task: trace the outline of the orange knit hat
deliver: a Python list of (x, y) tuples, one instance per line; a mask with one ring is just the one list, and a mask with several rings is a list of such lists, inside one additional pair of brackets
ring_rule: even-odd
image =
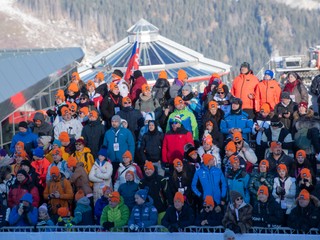
[(218, 103), (215, 101), (210, 101), (208, 104), (208, 108), (210, 109), (214, 108), (218, 108)]
[(183, 100), (180, 96), (178, 96), (174, 98), (174, 105), (176, 106), (185, 102)]
[(210, 160), (213, 160), (214, 158), (214, 156), (210, 154), (203, 154), (202, 157), (204, 165), (208, 165)]
[(300, 195), (299, 193), (298, 199), (310, 200), (310, 194), (306, 189), (302, 189), (304, 190), (301, 190)]
[(209, 144), (211, 147), (213, 144), (213, 140), (211, 135), (210, 134), (206, 134), (208, 135), (204, 136), (202, 142), (203, 140), (203, 143)]
[(235, 153), (236, 151), (236, 147), (234, 142), (233, 141), (229, 141), (225, 148), (226, 151), (231, 151), (229, 152)]
[(90, 87), (94, 87), (95, 89), (95, 83), (91, 80), (89, 80), (86, 85), (87, 91), (89, 88)]
[(126, 171), (125, 175), (130, 174), (133, 178), (133, 180), (135, 176), (133, 171), (131, 170), (127, 170), (129, 171)]
[(175, 159), (174, 159), (173, 163), (174, 167), (181, 166), (183, 166), (183, 164), (181, 160), (177, 158)]
[(131, 152), (127, 150), (127, 152), (126, 150), (122, 156), (124, 158), (130, 158), (128, 159), (132, 160), (132, 156)]
[(151, 161), (146, 161), (144, 167), (144, 169), (150, 169), (154, 171), (155, 170), (154, 166)]
[(261, 106), (260, 111), (264, 110), (262, 111), (266, 113), (269, 114), (271, 110), (270, 108), (270, 105), (267, 103), (263, 103)]
[(113, 202), (120, 202), (120, 193), (117, 191), (115, 191), (111, 193), (110, 196), (110, 200)]
[(267, 169), (269, 169), (269, 161), (265, 159), (263, 159), (262, 161), (261, 159), (259, 166), (264, 165), (266, 165)]
[(62, 156), (62, 152), (60, 148), (55, 148), (57, 149), (53, 149), (51, 153), (53, 154), (51, 155), (58, 155)]
[(99, 117), (99, 113), (95, 110), (91, 110), (89, 114), (89, 118), (90, 117), (98, 118)]
[(233, 133), (233, 141), (236, 142), (242, 141), (243, 139), (241, 132), (237, 131)]
[(24, 144), (25, 146), (24, 142), (20, 141), (18, 141), (15, 145), (16, 146), (20, 146), (23, 150), (24, 148)]
[(68, 208), (66, 207), (61, 207), (59, 208), (58, 208), (57, 212), (60, 217), (67, 217), (69, 214), (70, 213)]
[(27, 158), (27, 154), (26, 151), (22, 150), (21, 152), (16, 154), (17, 157), (26, 158)]
[(122, 100), (122, 104), (123, 106), (125, 102), (129, 102), (132, 103), (131, 99), (128, 97), (124, 97)]
[(111, 82), (109, 86), (110, 90), (113, 91), (115, 89), (119, 89), (118, 85), (116, 84), (118, 83), (112, 82)]
[(240, 162), (238, 157), (234, 155), (233, 155), (229, 157), (229, 160), (231, 164), (232, 165), (237, 162), (239, 163)]
[(60, 171), (58, 167), (56, 166), (52, 166), (50, 169), (50, 175), (56, 174), (54, 175), (58, 176), (60, 172)]
[(272, 150), (277, 147), (282, 145), (280, 144), (282, 143), (274, 141), (272, 142), (271, 142), (270, 146), (271, 150)]
[(105, 80), (104, 79), (104, 73), (102, 72), (98, 72), (95, 77), (97, 79), (101, 81)]
[(142, 93), (144, 93), (151, 90), (149, 85), (147, 84), (143, 84), (141, 88), (142, 89)]
[(188, 76), (186, 72), (182, 69), (181, 69), (177, 72), (177, 76), (178, 80), (182, 81), (183, 80), (187, 78), (188, 78)]
[(300, 156), (304, 158), (306, 158), (306, 152), (303, 150), (298, 150), (296, 153), (296, 158)]
[(205, 197), (205, 198), (204, 202), (206, 206), (210, 206), (214, 207), (215, 206), (214, 201), (212, 196), (208, 195)]
[(163, 70), (162, 72), (161, 70), (158, 76), (158, 79), (167, 79), (168, 77), (166, 71)]
[(80, 76), (78, 72), (73, 72), (72, 75), (72, 79), (79, 80), (80, 80)]
[(303, 168), (300, 173), (300, 175), (302, 179), (306, 178), (310, 178), (311, 176), (311, 171), (307, 168)]
[(70, 140), (70, 138), (67, 132), (61, 132), (59, 136), (59, 140), (62, 142), (69, 142)]
[(73, 82), (73, 83), (70, 84), (68, 88), (68, 90), (74, 92), (78, 92), (79, 90), (78, 85), (77, 84)]
[(258, 190), (257, 193), (257, 195), (263, 194), (269, 196), (269, 191), (267, 186), (263, 185), (261, 185)]
[(68, 113), (70, 112), (68, 107), (64, 106), (61, 108), (61, 115), (64, 116)]
[(180, 192), (176, 192), (174, 197), (174, 201), (181, 201), (179, 202), (184, 203), (184, 197), (182, 193)]
[(223, 88), (225, 84), (221, 83), (218, 85), (218, 92), (224, 92), (224, 88)]
[(63, 101), (65, 101), (65, 97), (64, 92), (62, 89), (59, 89), (56, 94), (55, 97), (61, 99)]
[(78, 106), (77, 105), (74, 101), (73, 103), (68, 103), (69, 109), (75, 111), (77, 111)]
[(85, 114), (83, 115), (87, 116), (89, 112), (89, 108), (87, 107), (83, 107), (79, 109), (81, 110), (78, 112)]
[(75, 167), (77, 163), (77, 159), (75, 157), (71, 156), (69, 156), (67, 162), (68, 167)]
[(287, 168), (285, 164), (279, 164), (277, 168), (278, 173), (280, 170), (285, 170), (287, 173)]

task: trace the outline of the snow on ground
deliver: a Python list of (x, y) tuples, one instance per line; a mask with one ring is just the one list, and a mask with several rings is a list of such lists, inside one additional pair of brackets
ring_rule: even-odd
[(293, 8), (305, 9), (310, 10), (319, 9), (320, 11), (320, 4), (319, 0), (274, 0), (274, 1), (285, 4)]

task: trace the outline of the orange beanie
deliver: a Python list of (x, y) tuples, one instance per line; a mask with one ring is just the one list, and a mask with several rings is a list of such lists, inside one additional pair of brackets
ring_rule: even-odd
[(310, 200), (310, 193), (305, 189), (301, 190), (301, 191), (299, 195), (298, 199)]
[(233, 133), (233, 141), (236, 142), (242, 141), (243, 139), (241, 132), (237, 131)]
[(259, 165), (259, 166), (262, 165), (266, 165), (267, 169), (269, 169), (269, 161), (265, 159), (263, 159), (263, 161), (262, 159)]
[(310, 178), (311, 176), (311, 171), (307, 168), (303, 168), (300, 173), (300, 175), (302, 179), (306, 178)]
[(266, 113), (268, 113), (266, 114), (270, 113), (271, 109), (270, 110), (270, 105), (268, 103), (264, 103), (264, 105), (263, 103), (260, 110), (262, 110)]
[(214, 207), (214, 201), (212, 196), (208, 195), (205, 197), (204, 204), (205, 202), (206, 206), (210, 206)]
[(298, 150), (296, 153), (296, 158), (299, 156), (303, 156), (301, 157), (306, 158), (306, 152), (303, 150)]
[(167, 79), (168, 77), (166, 71), (163, 70), (162, 72), (161, 70), (158, 76), (158, 79)]
[(214, 159), (214, 156), (210, 154), (203, 154), (202, 157), (204, 165), (208, 165), (210, 160)]
[(144, 169), (150, 169), (154, 171), (155, 170), (154, 166), (151, 161), (146, 161), (145, 166), (144, 164)]
[(64, 105), (61, 109), (61, 115), (64, 116), (68, 113), (69, 113), (69, 108), (65, 106)]
[(64, 92), (62, 89), (59, 89), (56, 94), (55, 97), (61, 99), (63, 101), (65, 101), (65, 97)]
[(131, 160), (132, 160), (132, 156), (131, 152), (127, 150), (127, 152), (126, 150), (122, 156), (124, 159), (125, 157), (130, 159)]
[(142, 93), (144, 93), (151, 90), (149, 85), (147, 84), (143, 84), (141, 88), (142, 89)]
[(84, 114), (86, 116), (87, 116), (89, 112), (89, 108), (87, 107), (82, 107), (81, 109), (80, 107), (80, 112)]
[(182, 81), (187, 78), (188, 78), (188, 76), (186, 72), (182, 69), (180, 69), (177, 74), (177, 76), (178, 80)]
[(95, 89), (95, 83), (91, 80), (89, 80), (86, 85), (87, 91), (89, 88), (90, 87), (94, 87)]
[(179, 202), (184, 203), (184, 197), (182, 193), (180, 192), (176, 192), (174, 197), (174, 201), (181, 201)]
[(119, 89), (118, 85), (116, 84), (118, 83), (112, 82), (111, 82), (109, 86), (110, 90), (113, 91), (115, 89)]
[(72, 78), (76, 80), (80, 80), (80, 77), (78, 72), (73, 72), (72, 74)]
[(185, 102), (183, 100), (180, 96), (178, 96), (174, 98), (174, 105), (176, 106)]
[(229, 141), (225, 148), (226, 151), (232, 151), (230, 152), (235, 153), (236, 151), (236, 147), (234, 142), (233, 141)]
[(52, 166), (50, 169), (50, 175), (56, 174), (54, 175), (58, 176), (60, 172), (60, 171), (58, 167), (56, 166)]
[(60, 207), (57, 211), (58, 215), (61, 217), (67, 217), (69, 214), (69, 209), (66, 207)]
[(90, 111), (89, 116), (91, 117), (98, 118), (99, 117), (99, 113), (95, 110), (91, 110), (93, 111)]
[(261, 185), (258, 190), (257, 193), (257, 195), (263, 194), (269, 196), (269, 191), (267, 186), (263, 185)]
[(284, 170), (287, 172), (287, 168), (285, 164), (279, 164), (277, 168), (277, 171)]
[(58, 154), (58, 155), (62, 156), (62, 152), (60, 148), (57, 148), (52, 150), (52, 154), (54, 155)]
[(123, 106), (125, 102), (127, 102), (132, 103), (131, 99), (128, 97), (124, 97), (122, 100), (122, 104)]
[(208, 104), (208, 108), (210, 109), (214, 108), (218, 108), (218, 103), (215, 101), (210, 101)]
[(70, 140), (70, 138), (67, 132), (61, 132), (59, 136), (59, 140), (62, 142), (69, 142)]
[(67, 161), (68, 167), (75, 167), (77, 163), (77, 159), (75, 157), (71, 156), (70, 155)]
[(239, 163), (240, 162), (237, 156), (233, 155), (229, 157), (229, 160), (231, 164), (232, 165), (237, 162)]
[(75, 83), (71, 83), (68, 88), (68, 90), (74, 92), (78, 92), (79, 90), (78, 85)]
[(16, 146), (20, 146), (23, 150), (24, 148), (24, 142), (20, 141), (18, 141), (15, 145)]
[(110, 200), (113, 202), (120, 202), (120, 193), (116, 191), (115, 191), (111, 193), (110, 196)]
[(98, 72), (95, 77), (97, 79), (101, 81), (105, 80), (104, 79), (104, 73), (102, 72)]
[(177, 158), (175, 159), (174, 159), (173, 163), (174, 167), (181, 166), (183, 166), (183, 164), (181, 160)]

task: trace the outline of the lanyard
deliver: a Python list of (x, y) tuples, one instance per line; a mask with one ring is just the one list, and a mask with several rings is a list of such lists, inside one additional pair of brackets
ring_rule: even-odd
[(111, 94), (110, 93), (110, 97), (116, 106), (117, 105), (118, 105), (120, 98), (119, 98), (117, 102), (114, 98), (113, 98)]

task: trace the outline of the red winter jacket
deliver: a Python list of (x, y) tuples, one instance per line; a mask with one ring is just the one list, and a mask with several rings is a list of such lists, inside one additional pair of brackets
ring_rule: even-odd
[(191, 132), (188, 132), (183, 126), (175, 132), (173, 131), (172, 130), (165, 134), (163, 142), (162, 151), (162, 160), (164, 163), (168, 163), (173, 164), (174, 159), (177, 158), (181, 160), (183, 159), (184, 153), (184, 146), (188, 143), (192, 143), (190, 144), (194, 145), (193, 137)]
[(132, 105), (134, 106), (134, 104), (139, 97), (142, 92), (142, 86), (143, 84), (147, 84), (147, 80), (142, 76), (138, 77), (134, 82), (134, 83), (130, 92), (130, 97), (133, 103)]

